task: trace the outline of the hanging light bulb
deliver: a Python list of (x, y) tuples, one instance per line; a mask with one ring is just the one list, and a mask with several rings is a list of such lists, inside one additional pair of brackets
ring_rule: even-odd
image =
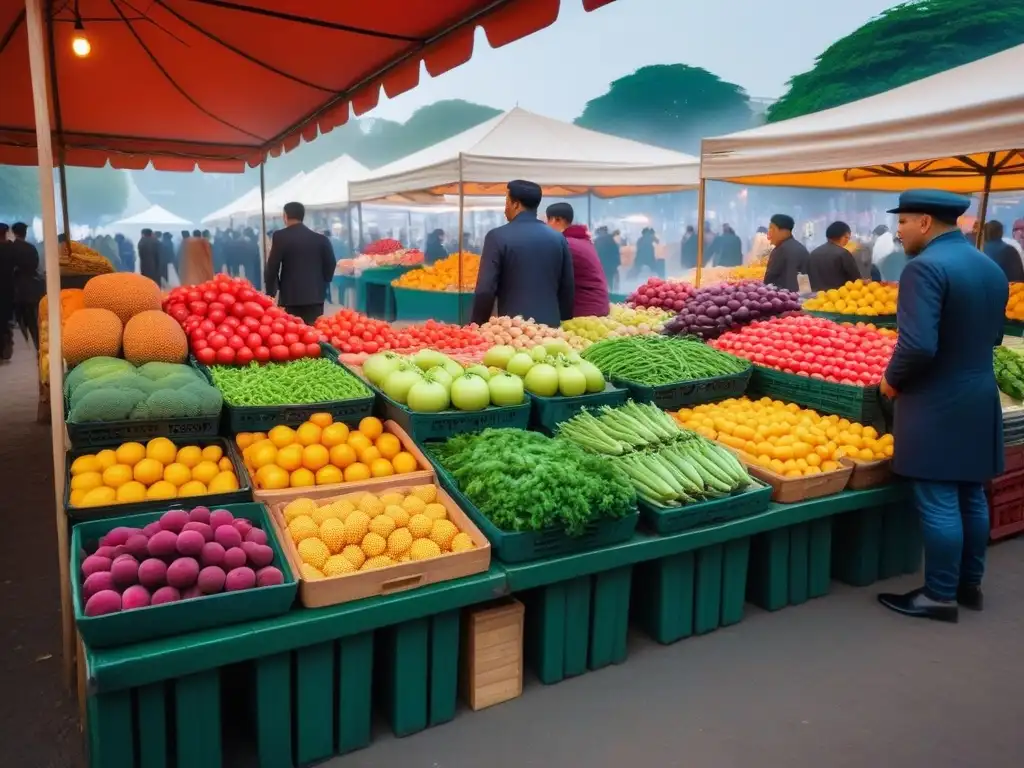
[(88, 56), (91, 52), (91, 44), (85, 33), (84, 26), (80, 18), (76, 18), (74, 32), (72, 39), (72, 49), (74, 54), (80, 58)]

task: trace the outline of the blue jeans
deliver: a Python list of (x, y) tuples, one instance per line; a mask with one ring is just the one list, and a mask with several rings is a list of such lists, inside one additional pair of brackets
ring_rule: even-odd
[(915, 504), (920, 515), (925, 549), (925, 591), (932, 599), (949, 601), (955, 599), (958, 586), (978, 586), (982, 582), (989, 531), (989, 510), (983, 484), (927, 481), (914, 481), (912, 485)]

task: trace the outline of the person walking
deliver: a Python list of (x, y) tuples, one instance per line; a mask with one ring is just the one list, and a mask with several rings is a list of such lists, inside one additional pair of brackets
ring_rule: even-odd
[(542, 188), (534, 182), (514, 179), (507, 184), (505, 215), (508, 223), (489, 231), (484, 240), (471, 317), (472, 323), (483, 324), (489, 320), (496, 303), (498, 315), (529, 318), (552, 327), (558, 327), (563, 320), (572, 319), (575, 289), (572, 257), (566, 239), (538, 219), (537, 211), (542, 198)]
[(841, 221), (835, 221), (826, 228), (826, 243), (813, 250), (809, 255), (808, 272), (810, 286), (813, 291), (824, 291), (838, 288), (848, 282), (861, 279), (862, 275), (854, 256), (847, 247), (852, 235), (852, 231), (849, 225)]
[[(260, 266), (261, 256), (256, 233), (253, 228), (249, 227), (244, 229), (239, 250), (242, 266), (246, 277), (252, 284), (256, 290), (262, 290), (262, 280)], [(337, 254), (332, 245), (332, 254), (337, 261)]]
[(1004, 226), (999, 220), (992, 220), (985, 223), (985, 240), (982, 251), (987, 255), (1001, 268), (1009, 282), (1024, 282), (1024, 264), (1015, 249), (1004, 241)]
[(695, 229), (692, 225), (688, 225), (685, 230), (681, 243), (680, 254), (680, 263), (682, 269), (687, 270), (696, 268), (698, 252), (698, 238)]
[(15, 269), (13, 256), (10, 251), (11, 244), (8, 238), (9, 226), (5, 223), (0, 223), (0, 359), (9, 360), (13, 353), (13, 342), (12, 323), (14, 319), (15, 305)]
[(621, 265), (621, 258), (620, 247), (614, 236), (609, 232), (606, 226), (597, 228), (594, 244), (606, 279), (606, 283), (611, 291), (618, 287), (619, 277), (619, 269)]
[(436, 229), (428, 235), (425, 243), (424, 256), (424, 261), (426, 265), (431, 265), (446, 258), (449, 254), (444, 244), (444, 231), (440, 229)]
[(743, 259), (742, 241), (729, 224), (723, 224), (722, 233), (715, 238), (709, 251), (709, 257), (706, 265), (713, 265), (719, 267), (734, 267), (742, 265)]
[(180, 259), (180, 285), (185, 286), (199, 285), (214, 278), (212, 246), (202, 235), (201, 231), (197, 229), (192, 232), (191, 236), (183, 240)]
[(29, 336), (38, 351), (39, 345), (38, 314), (39, 301), (46, 292), (39, 270), (39, 255), (36, 247), (27, 241), (28, 226), (23, 222), (17, 222), (10, 227), (14, 240), (8, 244), (7, 248), (14, 267), (14, 316), (23, 332)]
[(266, 268), (266, 293), (272, 297), (278, 296), (278, 303), (291, 314), (297, 316), (310, 325), (323, 314), (325, 295), (335, 272), (336, 264), (330, 243), (326, 237), (306, 227), (304, 223), (305, 209), (301, 203), (289, 202), (284, 207), (283, 215), (285, 227), (274, 233)]
[(120, 266), (120, 271), (129, 272), (135, 272), (136, 266), (135, 251), (130, 241), (121, 233), (116, 233), (114, 238), (119, 256)]
[(173, 237), (170, 232), (164, 232), (160, 241), (160, 273), (165, 287), (170, 285), (171, 266), (173, 265), (176, 275), (180, 269), (180, 263), (176, 263)]
[(642, 230), (641, 235), (638, 239), (635, 248), (635, 259), (629, 273), (629, 279), (633, 279), (639, 276), (645, 267), (655, 276), (664, 277), (664, 261), (659, 262), (656, 258), (655, 244), (659, 243), (653, 228), (647, 227)]
[(585, 224), (574, 224), (574, 209), (568, 202), (559, 202), (546, 207), (547, 225), (565, 236), (572, 259), (575, 291), (573, 317), (608, 316), (610, 309), (609, 290), (605, 275), (594, 244), (591, 239)]
[[(910, 480), (913, 499), (922, 524), (925, 553), (924, 586), (904, 594), (882, 593), (878, 598), (883, 606), (904, 615), (948, 622), (958, 622), (958, 604), (977, 611), (983, 608), (982, 584), (989, 531), (989, 513), (984, 483), (1003, 472), (1002, 409), (993, 369), (992, 349), (1002, 343), (1008, 283), (1001, 269), (966, 239), (956, 221), (969, 207), (970, 199), (934, 189), (903, 192), (893, 213), (899, 216), (898, 233), (909, 261), (901, 276), (897, 310), (899, 340), (879, 386), (881, 393), (894, 401), (894, 472)], [(950, 424), (956, 424), (955, 439), (950, 440)]]
[(146, 228), (141, 230), (141, 237), (137, 247), (139, 258), (140, 273), (160, 285), (160, 244), (152, 229)]
[(793, 218), (785, 214), (776, 214), (771, 217), (767, 236), (774, 247), (769, 257), (763, 282), (794, 292), (798, 291), (797, 274), (807, 274), (809, 255), (805, 246), (793, 237), (792, 232), (795, 225)]

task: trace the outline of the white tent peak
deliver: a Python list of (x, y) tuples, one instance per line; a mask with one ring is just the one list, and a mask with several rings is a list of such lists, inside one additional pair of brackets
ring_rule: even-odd
[(369, 174), (369, 169), (347, 154), (344, 154), (319, 166), (307, 174), (301, 184), (293, 192), (294, 198), (308, 209), (329, 208), (342, 208), (348, 205), (348, 183)]
[(192, 224), (189, 220), (177, 216), (159, 205), (154, 205), (132, 216), (116, 221), (109, 225), (109, 228), (124, 227), (134, 227), (151, 225), (160, 226), (178, 226)]

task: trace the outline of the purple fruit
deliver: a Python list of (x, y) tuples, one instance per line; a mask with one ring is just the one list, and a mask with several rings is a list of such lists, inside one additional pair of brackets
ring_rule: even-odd
[(127, 546), (122, 544), (114, 547), (114, 559), (115, 559), (126, 554), (130, 554), (128, 551)]
[(253, 525), (249, 520), (242, 518), (237, 518), (232, 522), (232, 526), (236, 529), (244, 541), (249, 531), (253, 529)]
[(155, 606), (160, 604), (174, 602), (180, 600), (181, 596), (179, 590), (170, 586), (164, 586), (157, 590), (152, 596), (150, 604)]
[(248, 562), (254, 568), (259, 569), (270, 565), (273, 561), (274, 553), (272, 548), (266, 545), (262, 545), (251, 542), (244, 542), (241, 547), (247, 556)]
[(192, 509), (189, 513), (189, 520), (192, 522), (197, 522), (207, 524), (209, 524), (210, 516), (210, 510), (204, 506), (199, 506)]
[(137, 534), (130, 536), (124, 545), (130, 555), (139, 560), (144, 559), (148, 553), (148, 544), (149, 538), (144, 534)]
[(216, 531), (219, 527), (227, 525), (230, 526), (234, 518), (230, 511), (223, 509), (218, 509), (211, 512), (209, 522), (210, 526)]
[(158, 589), (166, 584), (167, 565), (161, 560), (154, 558), (150, 558), (141, 563), (138, 570), (138, 574), (139, 582), (149, 590), (154, 590)]
[(267, 544), (267, 536), (265, 531), (254, 527), (246, 534), (245, 539), (247, 542), (251, 542), (259, 544)]
[(203, 535), (205, 543), (213, 540), (213, 530), (207, 523), (192, 521), (183, 526), (182, 533), (189, 531), (196, 531)]
[(143, 585), (134, 585), (127, 588), (122, 595), (122, 608), (126, 610), (145, 607), (150, 604), (151, 597), (149, 592)]
[(174, 556), (177, 552), (177, 534), (171, 531), (163, 530), (151, 538), (148, 543), (148, 552), (150, 556), (155, 557), (165, 558)]
[(184, 556), (193, 557), (198, 557), (201, 553), (206, 543), (202, 533), (198, 531), (183, 531), (178, 535), (176, 545), (178, 553)]
[(138, 564), (136, 560), (130, 556), (126, 556), (112, 563), (111, 572), (116, 587), (123, 589), (137, 583), (138, 581)]
[(260, 569), (257, 573), (257, 585), (261, 587), (279, 585), (283, 583), (283, 573), (277, 568), (273, 566), (269, 566)]
[(185, 524), (189, 522), (189, 517), (188, 513), (180, 509), (173, 509), (163, 514), (160, 519), (160, 524), (163, 530), (178, 533), (182, 530)]
[(239, 547), (242, 542), (242, 535), (232, 525), (228, 524), (214, 528), (214, 540), (222, 545), (227, 550), (235, 547)]
[(181, 592), (181, 598), (182, 600), (195, 598), (203, 596), (203, 592), (199, 588), (198, 583)]
[(92, 554), (97, 556), (106, 557), (113, 559), (115, 555), (115, 547), (109, 546), (100, 546)]
[(110, 571), (99, 571), (91, 574), (84, 580), (82, 588), (82, 596), (86, 601), (94, 595), (105, 590), (114, 590), (115, 586), (113, 576)]
[(225, 591), (238, 591), (253, 588), (256, 583), (256, 574), (251, 568), (245, 567), (240, 567), (229, 571), (226, 577), (225, 586)]
[(95, 555), (86, 558), (82, 563), (81, 568), (83, 576), (87, 577), (97, 572), (106, 571), (110, 570), (112, 563), (112, 558)]
[(225, 550), (221, 545), (215, 542), (208, 542), (203, 546), (200, 557), (200, 561), (203, 566), (219, 566), (224, 562)]
[(119, 612), (122, 607), (121, 595), (112, 590), (102, 590), (93, 595), (86, 603), (84, 610), (85, 615), (90, 617)]
[(245, 551), (238, 547), (226, 549), (222, 563), (223, 568), (228, 571), (245, 566), (247, 562), (247, 557)]
[(168, 568), (167, 575), (167, 581), (169, 585), (180, 590), (186, 589), (196, 583), (200, 569), (198, 562), (194, 559), (190, 557), (180, 557), (173, 562)]
[(204, 594), (214, 594), (222, 591), (225, 585), (226, 577), (224, 570), (217, 566), (209, 566), (202, 569), (199, 574), (197, 585), (199, 590)]
[(150, 538), (158, 533), (163, 530), (160, 524), (159, 520), (147, 524), (143, 529), (142, 533)]
[(101, 538), (100, 543), (101, 546), (116, 546), (125, 544), (130, 536), (142, 532), (137, 528), (120, 526), (114, 528)]

